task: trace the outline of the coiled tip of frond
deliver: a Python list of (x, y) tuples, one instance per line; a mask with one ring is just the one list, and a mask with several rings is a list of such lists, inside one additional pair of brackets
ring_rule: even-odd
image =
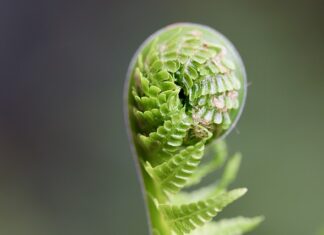
[(190, 119), (190, 127), (187, 131), (186, 141), (206, 138), (206, 132), (200, 127), (203, 127), (212, 133), (213, 138), (217, 138), (229, 132), (234, 126), (243, 108), (246, 90), (245, 71), (243, 64), (237, 52), (231, 43), (220, 33), (210, 28), (195, 24), (181, 23), (169, 26), (157, 32), (147, 39), (137, 52), (130, 69), (130, 81), (129, 92), (132, 97), (131, 101), (135, 108), (136, 126), (140, 131), (148, 134), (155, 130), (165, 121), (172, 118), (173, 114), (184, 108), (186, 117)]

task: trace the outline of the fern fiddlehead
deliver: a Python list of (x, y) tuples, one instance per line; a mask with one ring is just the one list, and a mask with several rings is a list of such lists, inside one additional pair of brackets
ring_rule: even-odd
[[(247, 190), (243, 188), (228, 191), (227, 188), (234, 179), (239, 167), (241, 157), (238, 153), (227, 162), (222, 177), (217, 183), (192, 192), (185, 192), (183, 189), (199, 183), (203, 177), (221, 167), (225, 162), (227, 155), (226, 144), (221, 141), (214, 141), (227, 134), (234, 126), (239, 117), (243, 107), (246, 93), (246, 78), (243, 64), (236, 50), (226, 38), (214, 30), (197, 24), (182, 23), (169, 26), (157, 32), (147, 39), (136, 53), (131, 63), (127, 78), (125, 92), (126, 109), (128, 128), (142, 181), (145, 197), (148, 207), (148, 215), (150, 223), (151, 234), (158, 235), (186, 234), (227, 235), (239, 235), (251, 230), (261, 222), (262, 217), (248, 218), (240, 217), (215, 222), (211, 220), (228, 205), (245, 194)], [(208, 162), (200, 164), (206, 151), (215, 156)]]

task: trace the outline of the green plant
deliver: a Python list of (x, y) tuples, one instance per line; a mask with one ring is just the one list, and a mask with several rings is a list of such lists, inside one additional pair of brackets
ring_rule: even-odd
[[(210, 221), (228, 205), (245, 194), (247, 189), (243, 188), (227, 191), (229, 184), (235, 179), (241, 159), (240, 154), (235, 154), (225, 165), (222, 177), (217, 183), (191, 192), (183, 190), (199, 183), (204, 176), (218, 169), (226, 163), (227, 151), (225, 143), (219, 139), (228, 133), (234, 126), (240, 115), (244, 104), (246, 89), (245, 72), (243, 64), (238, 54), (230, 42), (218, 32), (207, 27), (194, 24), (182, 23), (169, 26), (159, 31), (146, 40), (135, 55), (130, 67), (126, 84), (126, 112), (134, 153), (140, 174), (148, 209), (151, 233), (155, 235), (187, 234), (198, 235), (239, 235), (251, 230), (262, 221), (262, 217), (248, 218), (239, 217), (216, 222)], [(212, 159), (201, 164), (204, 154)]]

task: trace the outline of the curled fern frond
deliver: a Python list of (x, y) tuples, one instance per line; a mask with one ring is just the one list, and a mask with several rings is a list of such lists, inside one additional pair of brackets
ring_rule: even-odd
[[(148, 205), (151, 233), (156, 235), (191, 234), (204, 229), (204, 234), (240, 234), (247, 231), (255, 221), (241, 218), (234, 220), (215, 223), (210, 221), (226, 206), (245, 194), (246, 189), (239, 189), (227, 191), (228, 186), (235, 179), (241, 159), (239, 153), (231, 158), (226, 164), (222, 178), (215, 184), (190, 193), (181, 191), (198, 183), (208, 174), (218, 169), (225, 163), (227, 152), (225, 143), (216, 140), (226, 135), (235, 125), (243, 108), (246, 92), (246, 78), (243, 64), (237, 52), (230, 42), (219, 33), (207, 27), (199, 25), (182, 23), (166, 27), (150, 37), (140, 48), (136, 54), (130, 66), (126, 88), (127, 116), (131, 139), (133, 143), (136, 160), (138, 164)], [(216, 156), (208, 162), (200, 164), (205, 153), (205, 149), (210, 150)]]

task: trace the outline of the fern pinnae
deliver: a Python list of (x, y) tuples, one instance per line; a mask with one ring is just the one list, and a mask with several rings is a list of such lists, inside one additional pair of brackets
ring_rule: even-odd
[[(130, 65), (126, 87), (126, 107), (127, 121), (131, 139), (134, 146), (136, 161), (139, 165), (141, 181), (144, 188), (151, 233), (155, 235), (190, 234), (198, 230), (202, 225), (210, 226), (210, 231), (204, 234), (213, 235), (216, 226), (211, 220), (229, 204), (245, 194), (246, 189), (235, 189), (227, 192), (227, 187), (235, 179), (240, 161), (240, 155), (236, 155), (228, 161), (221, 179), (216, 185), (209, 186), (200, 191), (189, 193), (181, 192), (185, 187), (189, 187), (199, 183), (204, 177), (221, 167), (224, 163), (226, 158), (226, 149), (224, 142), (215, 141), (229, 133), (236, 123), (242, 111), (246, 95), (246, 76), (242, 61), (234, 47), (226, 38), (216, 31), (210, 28), (196, 24), (182, 23), (169, 26), (159, 31), (146, 40), (135, 55)], [(200, 164), (207, 148), (218, 148), (218, 154), (209, 162)], [(246, 232), (242, 227), (242, 220), (234, 220), (230, 223), (224, 223), (234, 231)]]
[(205, 139), (204, 139), (193, 146), (189, 146), (180, 151), (180, 152), (162, 164), (154, 168), (153, 169), (149, 162), (146, 162), (145, 167), (146, 171), (150, 174), (150, 176), (156, 180), (156, 182), (165, 194), (175, 194), (181, 190), (185, 185), (187, 181), (197, 168), (203, 155), (204, 151), (204, 145), (209, 136)]
[[(172, 202), (178, 204), (182, 201), (188, 202), (192, 202), (197, 201), (208, 198), (208, 197), (215, 196), (220, 193), (226, 191), (229, 186), (235, 179), (237, 175), (239, 168), (241, 160), (241, 154), (237, 153), (229, 159), (226, 164), (224, 168), (223, 173), (220, 180), (207, 186), (200, 188), (197, 190), (189, 192), (181, 192), (174, 197), (173, 198)], [(227, 152), (226, 147), (223, 142), (218, 142), (215, 147), (222, 148), (223, 154), (217, 156), (222, 156), (222, 160), (217, 160), (218, 164), (223, 164), (224, 159), (225, 155), (222, 155)], [(194, 176), (197, 172), (199, 173), (198, 177), (203, 177), (202, 173), (209, 173), (207, 172), (203, 172), (205, 166), (200, 166), (192, 176)], [(188, 186), (188, 182), (190, 183), (193, 177), (190, 177), (185, 186)], [(208, 163), (204, 165), (208, 166)]]
[(159, 207), (166, 218), (166, 219), (176, 232), (176, 233), (180, 235), (188, 233), (192, 231), (198, 227), (203, 225), (211, 220), (226, 206), (245, 194), (247, 190), (244, 188), (240, 189), (236, 189), (229, 192), (223, 193), (213, 197), (193, 203), (176, 206), (163, 205)]

